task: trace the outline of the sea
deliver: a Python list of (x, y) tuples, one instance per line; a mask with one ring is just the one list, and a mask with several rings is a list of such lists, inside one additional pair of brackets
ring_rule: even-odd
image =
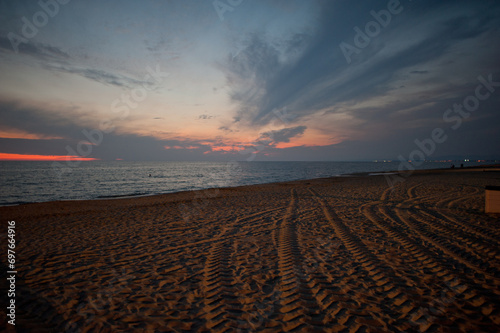
[[(263, 162), (256, 161), (248, 162), (149, 162), (127, 161), (86, 161), (66, 163), (67, 162), (0, 161), (0, 205), (4, 206), (47, 201), (99, 199), (143, 196), (201, 189), (226, 187), (338, 176), (346, 176), (356, 173), (367, 173), (374, 174), (385, 171), (397, 170), (401, 167), (400, 162)], [(420, 162), (414, 169), (427, 169), (450, 168), (451, 162)], [(460, 162), (467, 166), (479, 165), (481, 162)]]

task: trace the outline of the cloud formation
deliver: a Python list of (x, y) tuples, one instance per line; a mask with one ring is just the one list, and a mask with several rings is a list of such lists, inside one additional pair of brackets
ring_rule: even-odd
[(306, 126), (295, 126), (297, 127), (284, 128), (280, 130), (273, 130), (261, 133), (261, 140), (268, 141), (270, 145), (275, 145), (279, 143), (288, 143), (293, 138), (302, 135), (307, 128)]
[(78, 75), (97, 82), (107, 85), (116, 86), (121, 88), (132, 89), (138, 87), (143, 87), (147, 89), (152, 89), (157, 85), (155, 81), (141, 80), (125, 75), (114, 73), (100, 69), (88, 68), (80, 68), (76, 66), (60, 64), (45, 64), (44, 67), (49, 70)]
[[(26, 55), (43, 60), (65, 60), (71, 58), (68, 54), (59, 48), (54, 46), (36, 42), (32, 41), (33, 42), (19, 44), (17, 51), (17, 54)], [(0, 35), (0, 53), (15, 53), (13, 46), (13, 44), (9, 38)]]
[[(34, 59), (41, 67), (51, 71), (55, 71), (70, 74), (75, 74), (102, 84), (120, 87), (121, 88), (132, 89), (138, 87), (144, 87), (148, 89), (153, 89), (157, 84), (151, 80), (142, 80), (126, 75), (113, 72), (109, 70), (100, 69), (89, 67), (84, 67), (80, 65), (75, 65), (75, 60), (67, 53), (58, 47), (34, 41), (27, 43), (23, 43), (19, 44), (17, 55), (28, 56)], [(0, 35), (0, 53), (15, 55), (11, 41), (7, 38)]]
[[(496, 1), (421, 1), (399, 0), (400, 11), (376, 32), (367, 35), (366, 26), (388, 7), (389, 0), (333, 1), (246, 1), (226, 15), (224, 22), (220, 22), (211, 2), (195, 4), (184, 1), (111, 1), (105, 4), (90, 0), (84, 3), (71, 2), (27, 43), (20, 43), (17, 54), (7, 36), (10, 31), (20, 31), (23, 16), (30, 18), (40, 7), (37, 2), (20, 0), (3, 5), (0, 15), (0, 65), (3, 79), (0, 87), (0, 150), (38, 154), (64, 154), (66, 145), (74, 146), (84, 138), (81, 130), (98, 128), (100, 121), (116, 118), (117, 131), (106, 134), (102, 143), (93, 149), (92, 155), (104, 159), (197, 159), (242, 158), (239, 149), (259, 150), (265, 141), (267, 151), (257, 158), (293, 160), (302, 159), (383, 159), (407, 154), (415, 147), (414, 140), (426, 138), (435, 127), (445, 128), (450, 139), (436, 150), (436, 154), (467, 154), (480, 151), (488, 156), (500, 150), (499, 109), (500, 89), (491, 94), (470, 117), (464, 119), (459, 131), (448, 131), (451, 125), (443, 120), (444, 112), (474, 92), (479, 76), (492, 75), (494, 81), (500, 81), (500, 43), (500, 4)], [(148, 66), (168, 75), (168, 89), (160, 89), (142, 75)], [(343, 42), (355, 46), (357, 37), (366, 42), (347, 60), (340, 46)], [(142, 87), (155, 93), (145, 94), (133, 89)]]
[[(229, 59), (226, 66), (231, 99), (240, 106), (234, 118), (236, 123), (244, 120), (252, 126), (263, 126), (273, 121), (273, 110), (286, 106), (297, 122), (314, 116), (322, 122), (321, 114), (347, 114), (358, 119), (360, 123), (390, 117), (400, 117), (401, 108), (407, 109), (426, 104), (445, 104), (447, 98), (458, 95), (457, 87), (449, 82), (449, 72), (461, 70), (471, 85), (476, 76), (491, 70), (490, 63), (500, 55), (500, 45), (496, 43), (493, 31), (498, 28), (499, 18), (491, 13), (499, 11), (499, 6), (490, 7), (492, 3), (475, 5), (447, 1), (431, 6), (401, 1), (402, 11), (399, 17), (393, 16), (391, 22), (354, 60), (351, 64), (347, 63), (338, 45), (343, 41), (351, 42), (355, 34), (354, 26), (364, 27), (365, 23), (374, 18), (368, 15), (371, 10), (383, 10), (387, 5), (387, 1), (373, 2), (360, 2), (356, 8), (351, 3), (321, 2), (321, 16), (312, 35), (295, 35), (280, 43), (266, 39), (265, 33), (249, 35), (245, 48), (233, 59)], [(408, 74), (426, 74), (428, 81), (435, 81), (426, 93), (426, 101), (410, 91), (419, 82)], [(488, 59), (488, 64), (483, 66), (476, 58), (469, 57), (475, 49), (483, 48), (486, 44), (489, 49), (482, 55)], [(401, 92), (406, 101), (397, 100), (396, 89), (404, 86), (410, 88)], [(474, 69), (474, 73), (463, 67), (464, 63)], [(425, 71), (418, 68), (429, 67)]]

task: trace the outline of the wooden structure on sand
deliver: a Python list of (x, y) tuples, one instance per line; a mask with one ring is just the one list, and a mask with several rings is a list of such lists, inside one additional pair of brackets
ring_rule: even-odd
[(485, 212), (488, 213), (500, 213), (500, 186), (486, 186), (485, 191)]

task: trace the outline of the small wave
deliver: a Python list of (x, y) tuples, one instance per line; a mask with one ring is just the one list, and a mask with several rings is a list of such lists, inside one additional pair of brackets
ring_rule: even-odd
[(369, 173), (368, 176), (373, 176), (388, 175), (394, 175), (399, 173), (396, 172), (379, 172), (375, 173)]
[(150, 194), (146, 192), (142, 192), (140, 193), (136, 193), (117, 195), (102, 195), (95, 197), (98, 199), (109, 199), (116, 198), (131, 197), (142, 196)]
[(12, 202), (3, 202), (5, 203), (0, 202), (0, 207), (11, 206), (23, 205), (24, 204), (37, 203), (34, 201), (16, 201)]

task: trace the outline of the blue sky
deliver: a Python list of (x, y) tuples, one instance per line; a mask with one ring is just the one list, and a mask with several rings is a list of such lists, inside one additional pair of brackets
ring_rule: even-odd
[[(64, 159), (68, 155), (107, 160), (248, 160), (250, 155), (255, 160), (359, 160), (408, 158), (419, 147), (416, 142), (428, 142), (436, 128), (442, 129), (447, 139), (434, 143), (435, 148), (425, 158), (434, 159), (449, 156), (500, 158), (500, 87), (493, 85), (493, 92), (483, 85), (480, 91), (488, 95), (466, 117), (453, 110), (454, 105), (473, 100), (481, 78), (500, 83), (500, 3), (493, 1), (236, 1), (67, 1), (45, 0), (40, 3), (32, 1), (0, 1), (0, 156)], [(340, 46), (350, 45), (350, 54)]]

